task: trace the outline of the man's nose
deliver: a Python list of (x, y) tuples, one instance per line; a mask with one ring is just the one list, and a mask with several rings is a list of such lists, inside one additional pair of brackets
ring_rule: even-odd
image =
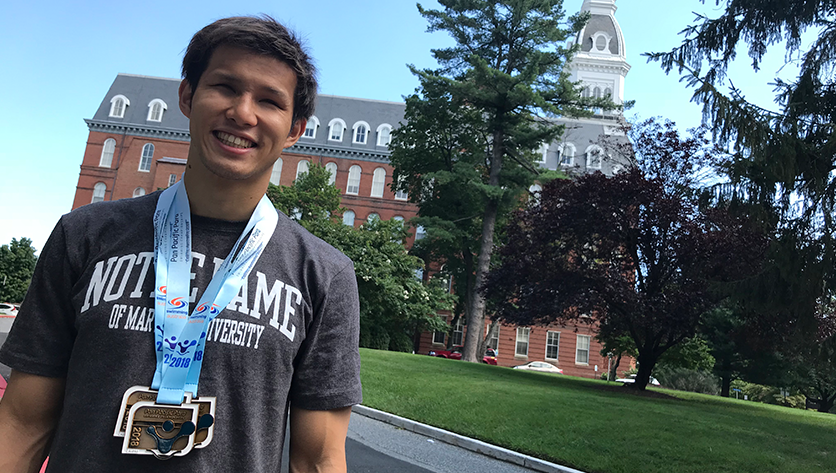
[(257, 122), (255, 111), (255, 106), (251, 96), (244, 94), (237, 97), (227, 110), (227, 118), (233, 121), (240, 126), (255, 126)]

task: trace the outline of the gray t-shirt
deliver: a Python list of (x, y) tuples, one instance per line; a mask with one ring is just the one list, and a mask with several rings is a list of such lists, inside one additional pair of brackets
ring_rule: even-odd
[[(50, 377), (67, 377), (63, 410), (50, 452), (49, 472), (79, 471), (158, 472), (168, 471), (277, 472), (280, 467), (288, 404), (313, 411), (340, 408), (361, 402), (359, 339), (359, 305), (353, 264), (347, 257), (280, 213), (277, 227), (267, 247), (239, 293), (209, 326), (198, 395), (217, 397), (214, 439), (208, 447), (162, 462), (151, 457), (121, 454), (122, 439), (111, 436), (125, 389), (135, 385), (150, 385), (155, 367), (153, 316), (154, 299), (153, 216), (159, 192), (139, 198), (87, 205), (61, 218), (41, 253), (29, 291), (4, 346), (0, 350), (0, 361), (23, 372)], [(246, 225), (194, 216), (191, 309)]]

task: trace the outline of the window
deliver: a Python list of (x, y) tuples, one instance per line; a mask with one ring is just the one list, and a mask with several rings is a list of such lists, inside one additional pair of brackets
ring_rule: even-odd
[(164, 110), (167, 110), (167, 106), (165, 102), (160, 99), (154, 99), (148, 104), (149, 109), (147, 121), (161, 122), (163, 117)]
[(417, 241), (426, 237), (426, 232), (423, 226), (419, 225), (416, 227), (415, 240), (416, 241)]
[[(408, 195), (407, 191), (398, 189), (395, 193), (395, 197), (394, 195), (395, 200), (406, 200), (408, 199)], [(402, 179), (399, 179), (399, 187), (402, 182), (403, 182)]]
[(370, 196), (379, 198), (383, 197), (384, 190), (385, 184), (386, 173), (385, 169), (381, 168), (376, 168), (373, 174), (373, 181)]
[(359, 121), (353, 125), (353, 143), (360, 144), (367, 144), (367, 138), (370, 127), (365, 121)]
[(342, 141), (343, 133), (346, 128), (345, 122), (342, 119), (336, 118), (329, 123), (329, 141)]
[(141, 187), (137, 187), (133, 192), (133, 198), (138, 197), (146, 195), (146, 193), (145, 189)]
[(576, 153), (576, 149), (574, 144), (570, 143), (565, 143), (562, 148), (561, 156), (560, 165), (565, 166), (570, 166), (574, 165), (574, 157)]
[(588, 364), (589, 362), (590, 336), (582, 335), (577, 335), (576, 360), (576, 364)]
[(343, 224), (344, 224), (348, 226), (354, 226), (355, 214), (354, 212), (350, 210), (346, 210), (343, 215)]
[(581, 94), (583, 98), (589, 98), (591, 94), (590, 91), (589, 87), (585, 87), (582, 92), (582, 94)]
[(92, 198), (91, 203), (99, 202), (103, 201), (106, 191), (106, 184), (102, 182), (99, 182), (94, 185)]
[(586, 165), (590, 169), (601, 169), (602, 159), (603, 155), (603, 151), (598, 145), (592, 145), (586, 149), (587, 160)]
[(279, 157), (274, 164), (271, 171), (270, 182), (275, 185), (280, 185), (280, 182), (283, 164), (283, 160)]
[(337, 167), (336, 163), (332, 162), (330, 162), (325, 165), (325, 169), (330, 173), (328, 184), (330, 185), (334, 185), (336, 180), (337, 171)]
[(359, 195), (359, 189), (362, 171), (361, 167), (357, 165), (350, 166), (347, 187), (346, 194)]
[(594, 52), (607, 53), (611, 53), (609, 45), (610, 45), (611, 37), (605, 32), (600, 31), (595, 33), (592, 37)]
[(306, 127), (302, 137), (314, 139), (316, 135), (316, 132), (319, 126), (319, 121), (316, 116), (311, 116), (307, 121)]
[(540, 154), (540, 159), (539, 163), (546, 163), (549, 146), (549, 144), (547, 143), (542, 143), (538, 151), (539, 156)]
[(177, 178), (176, 174), (170, 174), (169, 177), (168, 183), (168, 187), (169, 187), (175, 184), (177, 180)]
[(593, 90), (593, 97), (596, 98), (601, 98), (601, 90), (600, 88), (596, 86)]
[(558, 360), (558, 352), (559, 344), (560, 332), (547, 331), (547, 335), (546, 346), (546, 351), (545, 358), (552, 360)]
[(444, 344), (446, 336), (446, 332), (444, 331), (435, 331), (433, 332), (433, 336), (432, 343), (435, 344)]
[(391, 141), (391, 134), (392, 126), (385, 123), (380, 125), (377, 129), (377, 146), (388, 146)]
[[(498, 350), (498, 346), (499, 334), (502, 327), (498, 327), (495, 335), (489, 339), (487, 343), (486, 348), (490, 348), (494, 350)], [(452, 288), (452, 280), (450, 280), (449, 288), (448, 292), (451, 292)], [(491, 327), (487, 325), (488, 333), (489, 333)]]
[(130, 101), (123, 95), (115, 95), (111, 100), (111, 108), (109, 114), (110, 117), (119, 118), (123, 118), (127, 107), (130, 105)]
[(464, 319), (460, 316), (454, 328), (453, 335), (453, 345), (463, 345), (463, 335)]
[(309, 171), (309, 167), (310, 165), (309, 161), (305, 160), (302, 160), (298, 162), (297, 167), (295, 180), (296, 179), (298, 180), (301, 176)]
[(604, 89), (604, 97), (608, 98), (612, 98), (612, 89), (608, 87)]
[(113, 138), (108, 138), (104, 143), (99, 166), (101, 167), (110, 168), (111, 166), (115, 149), (116, 142)]
[(515, 355), (528, 357), (528, 349), (530, 332), (530, 328), (526, 327), (518, 327), (516, 336)]
[(141, 158), (138, 170), (144, 172), (150, 172), (151, 163), (153, 158), (154, 150), (154, 144), (148, 143), (143, 146)]
[(380, 220), (380, 218), (379, 214), (372, 212), (367, 217), (366, 221), (369, 222), (373, 221), (374, 220)]

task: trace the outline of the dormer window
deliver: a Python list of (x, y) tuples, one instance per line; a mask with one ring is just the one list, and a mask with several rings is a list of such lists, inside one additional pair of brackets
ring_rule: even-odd
[(593, 34), (592, 39), (592, 45), (593, 43), (592, 52), (608, 54), (613, 54), (610, 50), (610, 44), (612, 37), (608, 34), (602, 31)]
[(109, 116), (115, 118), (123, 118), (127, 107), (130, 105), (130, 101), (123, 95), (115, 95), (111, 100), (111, 107), (110, 111)]
[(392, 126), (386, 123), (380, 125), (377, 129), (377, 146), (388, 146), (391, 141), (391, 136)]
[(561, 152), (560, 161), (560, 166), (574, 166), (574, 157), (576, 153), (576, 148), (574, 144), (570, 143), (565, 143), (562, 148)]
[(307, 138), (314, 139), (316, 135), (316, 132), (320, 124), (318, 118), (312, 115), (307, 121), (306, 127), (304, 132), (303, 137)]
[(587, 160), (586, 165), (588, 169), (601, 169), (602, 163), (603, 154), (603, 150), (600, 146), (592, 145), (586, 149)]
[(359, 121), (353, 125), (353, 143), (358, 144), (366, 144), (369, 131), (370, 127), (365, 121)]
[(161, 122), (163, 117), (164, 111), (167, 110), (167, 104), (163, 100), (159, 99), (153, 99), (148, 105), (149, 110), (148, 112), (147, 121)]
[(345, 123), (342, 119), (336, 118), (331, 120), (329, 124), (329, 134), (328, 141), (342, 141), (344, 130), (347, 128)]

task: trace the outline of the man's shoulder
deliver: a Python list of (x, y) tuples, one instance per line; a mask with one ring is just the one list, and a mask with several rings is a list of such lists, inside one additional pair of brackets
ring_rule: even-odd
[(353, 265), (352, 260), (335, 247), (313, 234), (301, 225), (278, 210), (279, 220), (272, 241), (276, 246), (290, 248), (297, 257), (308, 263), (313, 263), (327, 266), (337, 271)]

